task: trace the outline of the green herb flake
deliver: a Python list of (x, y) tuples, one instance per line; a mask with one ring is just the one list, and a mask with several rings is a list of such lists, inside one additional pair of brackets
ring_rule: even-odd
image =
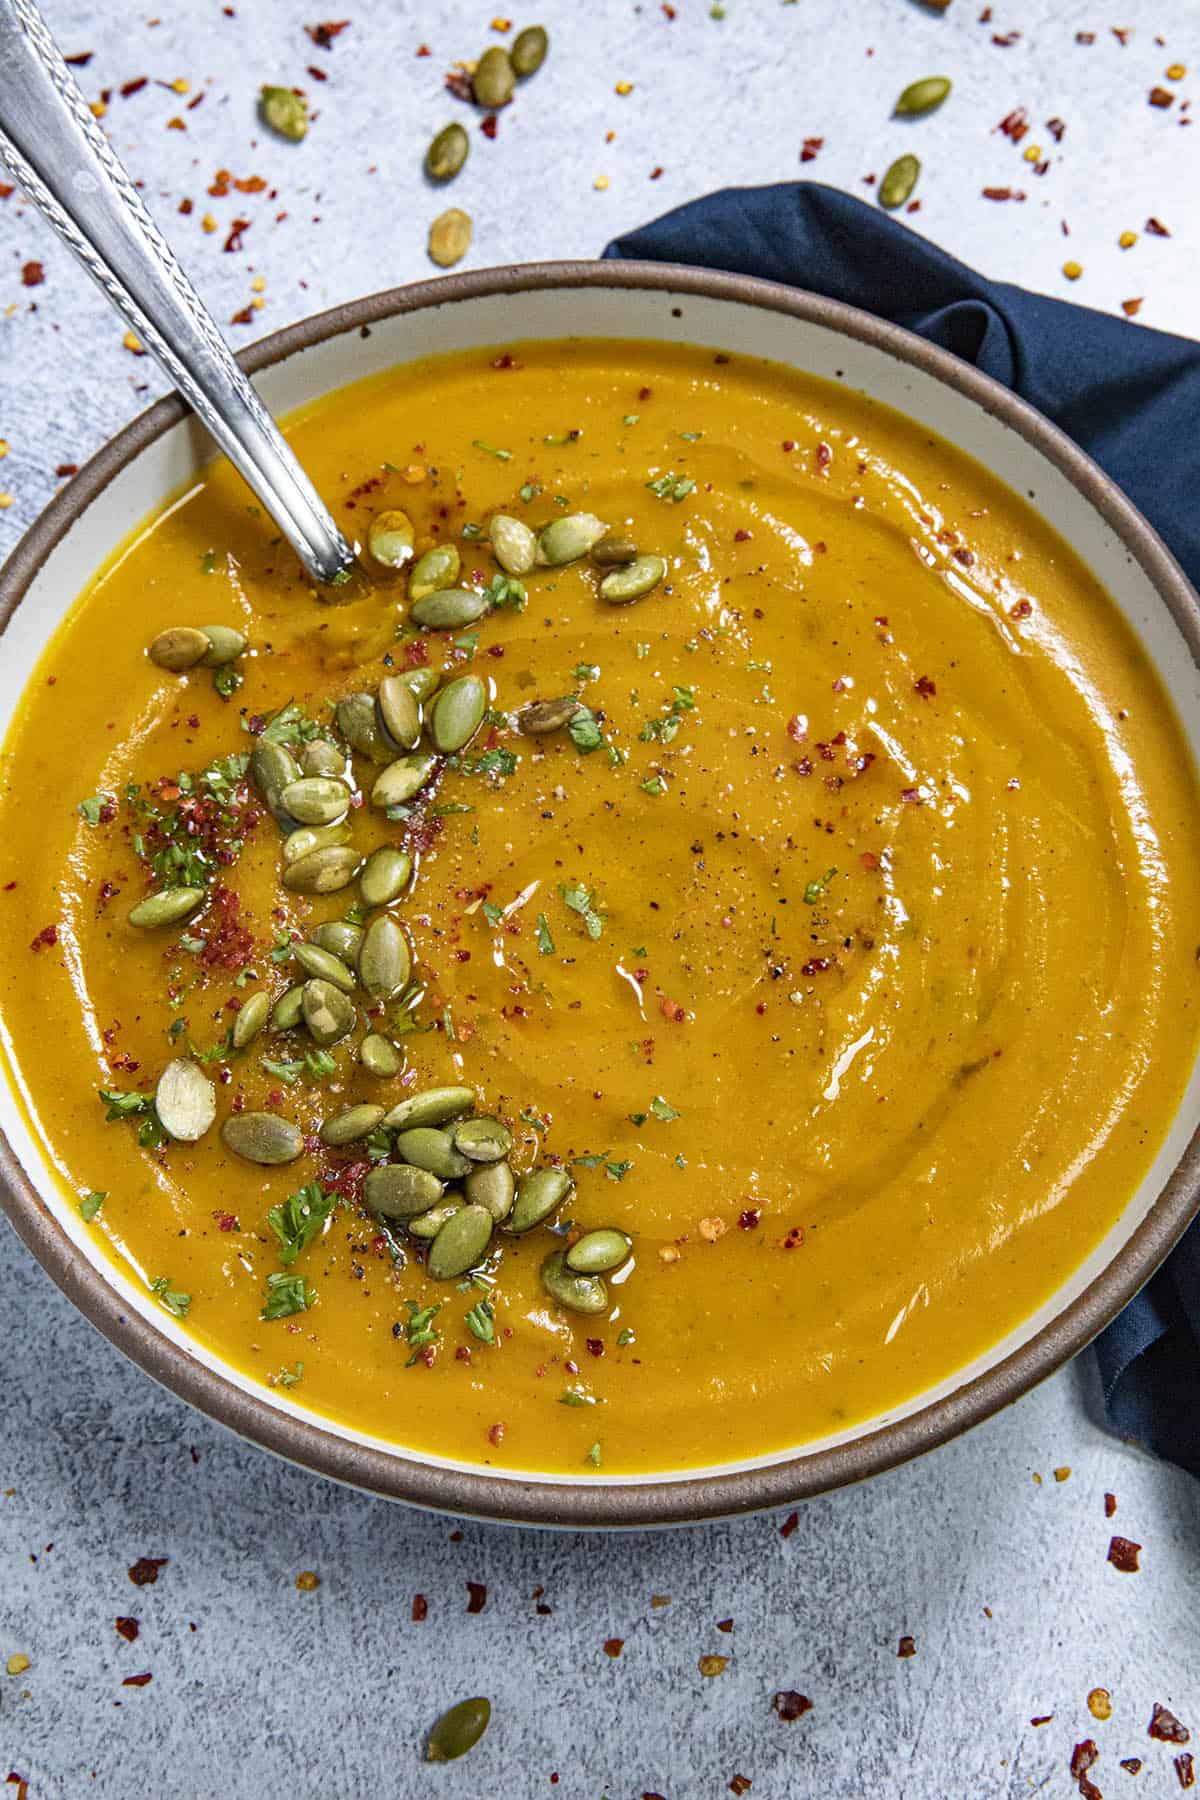
[(454, 640), (454, 648), (466, 654), (469, 659), (473, 659), (477, 650), (479, 641), (479, 633), (465, 635)]
[(831, 881), (837, 876), (839, 870), (835, 867), (826, 871), (824, 875), (808, 882), (804, 890), (803, 897), (804, 904), (812, 906), (816, 905), (825, 894)]
[(222, 699), (227, 700), (243, 685), (244, 676), (231, 662), (216, 668), (212, 671), (212, 684), (216, 692)]
[(575, 679), (581, 682), (591, 681), (597, 679), (601, 673), (599, 665), (588, 662), (581, 662), (573, 667), (572, 674)]
[(549, 1129), (548, 1122), (531, 1107), (521, 1111), (519, 1117), (528, 1124), (540, 1134), (545, 1135)]
[(89, 826), (96, 827), (102, 823), (102, 812), (108, 806), (116, 806), (112, 796), (97, 794), (80, 803), (77, 810)]
[(573, 1165), (588, 1168), (593, 1168), (603, 1164), (608, 1154), (608, 1151), (601, 1153), (585, 1153), (571, 1159)]
[(646, 483), (646, 487), (659, 498), (676, 504), (682, 501), (697, 485), (692, 477), (677, 476), (672, 472), (668, 472), (655, 480)]
[(504, 918), (503, 909), (494, 903), (486, 900), (482, 905), (482, 910), (485, 918), (491, 926), (498, 927)]
[(283, 1367), (276, 1378), (278, 1384), (286, 1389), (290, 1389), (299, 1383), (303, 1378), (304, 1366), (303, 1362), (298, 1360), (293, 1370)]
[(482, 774), (501, 782), (513, 774), (517, 768), (518, 758), (513, 752), (502, 747), (496, 747), (475, 758), (467, 759), (462, 765), (463, 772), (468, 775)]
[(307, 743), (321, 734), (321, 727), (317, 722), (309, 719), (302, 704), (290, 700), (274, 714), (260, 734), (261, 740), (286, 745)]
[(587, 706), (581, 703), (568, 722), (567, 728), (569, 736), (580, 753), (586, 755), (602, 747), (604, 743), (604, 736), (594, 714)]
[(668, 1122), (677, 1119), (681, 1116), (678, 1110), (674, 1108), (660, 1095), (655, 1095), (650, 1102), (650, 1111), (655, 1118), (663, 1122)]
[(636, 414), (628, 414), (623, 417), (622, 423), (627, 426), (632, 426), (637, 424), (640, 419), (640, 415)]
[(594, 1396), (588, 1395), (575, 1388), (568, 1388), (561, 1394), (559, 1403), (563, 1405), (576, 1408), (596, 1404)]
[(492, 609), (511, 608), (516, 611), (522, 611), (526, 605), (527, 595), (524, 583), (498, 571), (489, 584), (486, 594)]
[(655, 774), (640, 784), (641, 790), (654, 797), (660, 796), (666, 792), (666, 783), (660, 775)]
[(519, 490), (519, 496), (523, 503), (528, 504), (543, 491), (537, 483), (526, 482)]
[(169, 1277), (162, 1276), (151, 1282), (151, 1292), (157, 1297), (164, 1308), (176, 1318), (183, 1318), (187, 1316), (192, 1300), (191, 1294), (172, 1289)]
[(108, 1196), (107, 1191), (91, 1191), (78, 1202), (78, 1210), (80, 1215), (85, 1221), (90, 1222), (98, 1216)]
[(420, 1309), (416, 1301), (410, 1299), (406, 1301), (410, 1311), (410, 1318), (403, 1332), (412, 1352), (406, 1361), (406, 1367), (411, 1367), (421, 1359), (424, 1350), (437, 1342), (440, 1335), (433, 1322), (444, 1303), (437, 1303)]
[(267, 1222), (279, 1242), (279, 1257), (285, 1268), (290, 1267), (297, 1257), (320, 1233), (336, 1202), (336, 1194), (323, 1190), (319, 1182), (313, 1181), (268, 1210)]
[(596, 941), (602, 937), (604, 926), (604, 916), (593, 904), (593, 897), (587, 888), (581, 884), (561, 884), (560, 893), (565, 904), (580, 916), (589, 939)]
[(482, 440), (472, 440), (473, 447), (502, 461), (506, 462), (512, 459), (512, 452), (506, 449), (494, 446)]
[(624, 1327), (620, 1332), (616, 1341), (618, 1347), (626, 1347), (631, 1344), (636, 1342), (635, 1332), (629, 1327)]
[(468, 540), (475, 540), (483, 537), (483, 527), (475, 522), (468, 522), (462, 526), (460, 533), (461, 538)]
[(610, 1179), (617, 1182), (622, 1181), (634, 1165), (631, 1159), (619, 1162), (605, 1162), (605, 1175)]
[(303, 1276), (274, 1272), (267, 1277), (267, 1291), (260, 1317), (266, 1321), (273, 1321), (308, 1310), (315, 1303), (316, 1292)]
[(591, 1446), (587, 1454), (586, 1460), (594, 1467), (599, 1468), (601, 1465), (601, 1446), (599, 1441), (595, 1441)]
[(674, 1159), (677, 1167), (681, 1170), (685, 1170), (687, 1166), (686, 1160), (682, 1153), (678, 1153)]
[(216, 552), (210, 549), (203, 554), (200, 559), (201, 573), (210, 577), (216, 570)]
[(153, 1099), (151, 1095), (137, 1092), (99, 1089), (98, 1094), (101, 1101), (105, 1103), (107, 1109), (105, 1119), (109, 1122), (144, 1115), (153, 1108)]
[(465, 1324), (475, 1337), (485, 1344), (490, 1345), (495, 1344), (494, 1313), (490, 1300), (484, 1299), (476, 1303), (465, 1315)]
[(539, 912), (537, 919), (537, 941), (539, 953), (543, 955), (553, 955), (555, 951), (555, 946), (548, 921), (544, 912)]

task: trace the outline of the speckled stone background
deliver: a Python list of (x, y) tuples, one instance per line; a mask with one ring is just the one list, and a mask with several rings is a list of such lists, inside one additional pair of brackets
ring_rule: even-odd
[[(865, 1488), (809, 1505), (786, 1536), (784, 1515), (672, 1533), (586, 1538), (463, 1526), (355, 1496), (269, 1460), (163, 1394), (91, 1332), (7, 1232), (0, 1233), (0, 1656), (30, 1659), (0, 1685), (0, 1791), (39, 1800), (89, 1794), (186, 1800), (382, 1796), (715, 1800), (741, 1775), (753, 1800), (965, 1800), (1072, 1794), (1071, 1746), (1090, 1735), (1102, 1754), (1091, 1776), (1106, 1797), (1179, 1794), (1172, 1749), (1146, 1738), (1152, 1703), (1162, 1701), (1200, 1732), (1200, 1483), (1113, 1440), (1100, 1426), (1091, 1362), (1082, 1362), (967, 1439)], [(910, 146), (925, 160), (920, 210), (905, 221), (987, 271), (1110, 310), (1140, 298), (1140, 323), (1194, 331), (1200, 318), (1200, 134), (1181, 129), (1200, 49), (1196, 0), (993, 0), (956, 0), (944, 17), (905, 0), (725, 0), (724, 17), (705, 0), (544, 0), (552, 56), (487, 141), (479, 135), (453, 197), (477, 222), (468, 265), (598, 252), (609, 236), (715, 185), (799, 176), (802, 140), (824, 140), (804, 173), (869, 196), (863, 179)], [(306, 37), (316, 0), (164, 0), (160, 9), (49, 0), (46, 11), (90, 98), (113, 89), (105, 125), (221, 321), (262, 301), (231, 333), (237, 343), (335, 301), (425, 275), (427, 225), (444, 204), (418, 172), (426, 139), (461, 108), (440, 87), (445, 68), (494, 41), (488, 5), (445, 0), (341, 0), (352, 21), (327, 50)], [(15, 194), (0, 202), (1, 553), (55, 490), (57, 468), (83, 459), (161, 389), (153, 368), (130, 355), (106, 306)], [(493, 1699), (493, 1726), (465, 1763), (429, 1770), (419, 1762), (425, 1730), (447, 1701), (478, 1691)], [(299, 148), (270, 139), (255, 125), (254, 96), (263, 80), (303, 84), (319, 117)], [(888, 120), (899, 87), (937, 69), (955, 77), (953, 102), (916, 127)], [(1144, 1545), (1139, 1574), (1119, 1574), (1105, 1559), (1113, 1529)], [(219, 168), (267, 180), (267, 191), (208, 195)], [(771, 1709), (777, 1689), (802, 1691), (812, 1711), (786, 1724)], [(167, 1558), (154, 1586), (134, 1587), (126, 1570), (140, 1556)], [(1033, 126), (1020, 147), (993, 129), (1017, 105)], [(1112, 1718), (1092, 1718), (1086, 1695), (1111, 1690)], [(467, 1615), (468, 1580), (487, 1583), (484, 1611)], [(1025, 202), (984, 200), (987, 186), (1024, 191)], [(730, 1659), (717, 1678), (697, 1670), (707, 1653)], [(139, 1620), (136, 1643), (117, 1635), (117, 1616)], [(1168, 109), (1147, 104), (1153, 86), (1175, 94)], [(41, 285), (23, 284), (27, 262), (45, 265)], [(1072, 289), (1060, 269), (1071, 258), (1084, 267)]]

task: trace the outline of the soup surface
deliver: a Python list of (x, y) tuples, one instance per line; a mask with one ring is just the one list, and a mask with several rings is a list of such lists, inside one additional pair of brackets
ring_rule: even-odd
[[(1160, 1143), (1196, 1049), (1194, 946), (1200, 938), (1196, 781), (1178, 725), (1139, 647), (1090, 573), (1010, 491), (942, 442), (855, 394), (719, 352), (588, 342), (493, 351), (408, 367), (332, 397), (293, 422), (292, 441), (347, 533), (393, 557), (337, 605), (320, 604), (225, 466), (156, 518), (97, 576), (51, 644), (7, 736), (0, 785), (0, 1009), (13, 1081), (92, 1231), (197, 1339), (297, 1403), (403, 1445), (501, 1467), (590, 1475), (700, 1466), (796, 1446), (892, 1408), (994, 1344), (1048, 1296), (1109, 1230)], [(401, 509), (417, 554), (450, 544), (460, 556), (450, 630), (414, 624)], [(445, 709), (425, 695), (422, 737), (385, 745), (366, 695), (398, 672), (418, 688), (470, 676)], [(237, 660), (173, 673), (146, 653), (164, 629), (214, 624), (245, 634)], [(285, 803), (348, 816), (294, 844), (263, 799), (270, 766), (307, 783)], [(666, 561), (662, 579), (630, 604), (600, 596), (610, 577), (633, 548)], [(520, 572), (535, 531), (556, 559), (607, 531), (600, 551), (505, 576), (488, 537), (496, 513), (503, 558)], [(472, 1093), (425, 1109), (426, 1137), (396, 1144), (404, 1100), (449, 1085)], [(411, 1233), (415, 1192), (424, 1210), (466, 1203), (449, 1238)], [(414, 870), (376, 860), (372, 908), (353, 871), (382, 844), (406, 849)], [(363, 1135), (331, 1147), (318, 1134), (352, 1104)], [(313, 928), (338, 920), (352, 931), (322, 934), (334, 974), (303, 948)], [(522, 1198), (504, 1220), (504, 1138)], [(157, 908), (176, 917), (139, 928), (128, 914), (154, 893)], [(379, 1177), (408, 1153), (443, 1170)]]

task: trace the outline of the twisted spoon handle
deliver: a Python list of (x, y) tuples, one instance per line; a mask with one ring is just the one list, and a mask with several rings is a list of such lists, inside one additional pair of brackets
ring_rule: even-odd
[(320, 583), (345, 582), (354, 563), (352, 551), (245, 375), (150, 215), (77, 86), (32, 0), (0, 0), (0, 162), (49, 220), (145, 346), (280, 527), (310, 574)]

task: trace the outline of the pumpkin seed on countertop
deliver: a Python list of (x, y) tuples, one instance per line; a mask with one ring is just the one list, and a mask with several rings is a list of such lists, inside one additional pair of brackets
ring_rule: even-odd
[(156, 1085), (154, 1105), (160, 1124), (169, 1137), (179, 1142), (194, 1143), (209, 1130), (216, 1118), (216, 1090), (214, 1084), (191, 1058), (178, 1058), (167, 1064)]
[(348, 969), (354, 967), (363, 936), (363, 928), (345, 921), (338, 920), (323, 923), (313, 928), (308, 934), (310, 943), (334, 956)]
[(326, 739), (315, 738), (301, 748), (299, 759), (301, 775), (305, 777), (335, 777), (342, 780), (346, 780), (346, 759), (344, 753), (335, 745)]
[[(408, 591), (410, 601), (416, 601), (452, 586), (458, 578), (461, 567), (461, 557), (456, 544), (446, 543), (433, 546), (418, 558), (410, 574)], [(427, 676), (433, 672), (426, 670), (403, 671), (402, 677), (412, 685), (415, 675)], [(428, 696), (418, 693), (418, 698), (423, 699)]]
[(426, 1212), (442, 1198), (443, 1184), (430, 1173), (412, 1166), (387, 1164), (377, 1166), (368, 1172), (363, 1185), (363, 1200), (368, 1207), (385, 1218), (403, 1220)]
[(463, 675), (449, 682), (438, 694), (431, 707), (429, 729), (435, 747), (440, 754), (451, 755), (465, 748), (478, 730), (487, 708), (487, 686), (477, 675)]
[(548, 34), (541, 25), (522, 28), (513, 42), (509, 54), (511, 64), (517, 76), (523, 79), (537, 72), (544, 60), (548, 49)]
[(320, 1131), (321, 1142), (331, 1147), (339, 1147), (359, 1140), (370, 1135), (381, 1122), (385, 1110), (382, 1106), (366, 1103), (351, 1106), (332, 1118), (323, 1122)]
[(381, 733), (376, 713), (375, 697), (367, 693), (356, 693), (345, 697), (336, 704), (335, 716), (338, 729), (354, 750), (377, 764), (384, 764), (391, 760), (394, 752)]
[(475, 69), (472, 82), (474, 98), (477, 104), (489, 110), (501, 108), (511, 100), (516, 82), (515, 72), (507, 51), (500, 46), (492, 45), (481, 54)]
[(534, 1170), (522, 1176), (518, 1182), (515, 1202), (506, 1223), (509, 1231), (519, 1235), (529, 1231), (547, 1219), (572, 1191), (574, 1183), (568, 1172), (560, 1168), (548, 1167)]
[(403, 927), (392, 915), (382, 914), (373, 919), (365, 930), (357, 959), (358, 978), (366, 991), (373, 999), (388, 1000), (401, 993), (408, 982), (411, 971), (411, 952)]
[(464, 627), (477, 621), (489, 610), (489, 601), (486, 593), (462, 588), (445, 588), (425, 594), (410, 607), (410, 617), (414, 623), (430, 629), (449, 630)]
[(377, 1033), (371, 1033), (363, 1040), (359, 1053), (361, 1065), (371, 1075), (381, 1080), (398, 1075), (403, 1066), (403, 1056), (388, 1039)]
[(438, 132), (429, 145), (424, 160), (425, 170), (430, 179), (439, 182), (447, 182), (459, 173), (467, 159), (470, 147), (468, 134), (460, 123), (454, 121)]
[(470, 215), (458, 208), (450, 208), (438, 216), (431, 226), (428, 241), (428, 255), (439, 267), (451, 267), (460, 261), (470, 247), (472, 231), (472, 221)]
[(259, 989), (247, 997), (236, 1014), (231, 1031), (232, 1044), (235, 1049), (244, 1049), (254, 1041), (266, 1023), (271, 1010), (271, 998), (267, 989)]
[(608, 1295), (604, 1282), (597, 1276), (574, 1272), (568, 1268), (563, 1250), (559, 1249), (551, 1252), (544, 1260), (540, 1272), (543, 1286), (554, 1300), (569, 1310), (587, 1314), (595, 1314), (605, 1311), (608, 1305)]
[(405, 1227), (410, 1234), (422, 1240), (431, 1240), (436, 1237), (447, 1220), (460, 1210), (464, 1203), (461, 1194), (453, 1190), (446, 1194), (438, 1205), (428, 1211), (405, 1220)]
[(282, 875), (283, 886), (290, 891), (310, 895), (335, 892), (349, 885), (357, 874), (361, 861), (358, 851), (348, 845), (328, 845), (305, 856), (286, 867)]
[(386, 742), (389, 738), (399, 750), (412, 750), (420, 738), (422, 720), (419, 700), (411, 685), (400, 676), (388, 675), (381, 681), (376, 700), (376, 721)]
[(942, 76), (932, 76), (914, 81), (901, 92), (894, 107), (894, 114), (904, 116), (920, 116), (928, 113), (940, 106), (950, 93), (952, 85), (950, 78)]
[(632, 563), (638, 556), (637, 546), (632, 540), (616, 534), (611, 534), (606, 536), (593, 546), (591, 553), (592, 559), (597, 565), (604, 567), (617, 567)]
[(387, 906), (402, 894), (411, 879), (413, 865), (410, 853), (401, 847), (393, 845), (382, 845), (368, 856), (359, 875), (359, 886), (363, 902), (371, 908)]
[(455, 1147), (473, 1162), (494, 1163), (506, 1157), (512, 1146), (512, 1134), (502, 1122), (492, 1117), (482, 1116), (459, 1121), (454, 1127), (452, 1133)]
[(295, 943), (293, 947), (293, 957), (309, 977), (328, 982), (345, 994), (353, 993), (357, 984), (354, 973), (339, 957), (315, 943)]
[(355, 1028), (356, 1012), (352, 1003), (338, 987), (320, 977), (305, 981), (302, 992), (302, 1009), (305, 1026), (319, 1047), (328, 1047), (344, 1038)]
[(443, 1762), (456, 1759), (471, 1750), (487, 1729), (491, 1714), (491, 1702), (483, 1697), (472, 1697), (458, 1702), (441, 1715), (432, 1728), (426, 1750), (426, 1760), (430, 1762)]
[(483, 1260), (492, 1236), (493, 1219), (483, 1206), (465, 1205), (445, 1222), (432, 1242), (427, 1256), (426, 1273), (432, 1280), (456, 1280)]
[(265, 123), (277, 134), (293, 142), (299, 142), (305, 137), (308, 127), (308, 111), (305, 97), (291, 88), (281, 86), (263, 85), (260, 96), (260, 110)]
[(171, 627), (158, 634), (148, 646), (147, 655), (158, 666), (175, 673), (181, 673), (203, 662), (211, 647), (207, 634), (199, 628)]
[(509, 515), (497, 514), (492, 517), (488, 527), (489, 537), (495, 558), (505, 572), (514, 577), (524, 576), (534, 569), (537, 556), (537, 537), (523, 521)]
[(414, 550), (414, 529), (409, 515), (400, 509), (387, 509), (375, 516), (367, 531), (367, 547), (373, 559), (385, 567), (399, 570), (412, 559)]
[(405, 1162), (427, 1170), (445, 1181), (460, 1179), (469, 1172), (471, 1165), (469, 1159), (456, 1150), (450, 1133), (435, 1127), (411, 1127), (399, 1133), (395, 1141), (395, 1153)]
[(244, 1160), (262, 1165), (282, 1165), (296, 1160), (303, 1153), (303, 1137), (297, 1125), (270, 1112), (245, 1112), (228, 1116), (222, 1125), (220, 1134), (225, 1146)]
[(461, 1086), (447, 1086), (427, 1089), (409, 1096), (398, 1103), (385, 1117), (383, 1124), (389, 1130), (400, 1130), (408, 1127), (429, 1126), (440, 1126), (467, 1112), (475, 1103), (475, 1090)]
[(538, 540), (539, 560), (548, 566), (562, 566), (586, 556), (608, 531), (607, 525), (597, 517), (589, 513), (580, 512), (566, 515), (551, 521), (541, 529)]
[(287, 990), (274, 1005), (271, 1015), (270, 1023), (272, 1031), (279, 1033), (295, 1030), (303, 1023), (303, 985), (297, 985)]
[(285, 837), (282, 844), (282, 855), (285, 868), (310, 855), (318, 849), (346, 844), (351, 836), (351, 829), (347, 821), (339, 821), (333, 824), (321, 826), (300, 826)]
[(384, 809), (405, 803), (412, 799), (430, 779), (436, 766), (436, 757), (427, 753), (412, 753), (390, 763), (378, 776), (372, 789), (371, 805)]
[(280, 802), (289, 815), (304, 824), (319, 826), (339, 823), (345, 818), (350, 806), (351, 794), (344, 782), (335, 777), (302, 777), (283, 788), (280, 794)]
[(249, 774), (260, 795), (276, 819), (290, 826), (291, 820), (282, 804), (283, 789), (301, 779), (297, 763), (285, 746), (260, 737), (254, 747), (249, 766)]
[(600, 581), (599, 591), (603, 599), (614, 604), (627, 604), (642, 598), (661, 582), (666, 572), (666, 562), (661, 556), (649, 554), (639, 556), (625, 566), (613, 570)]
[(207, 889), (192, 887), (176, 887), (151, 894), (134, 906), (128, 914), (128, 923), (139, 929), (147, 930), (177, 923), (194, 913), (207, 897)]
[(496, 1223), (504, 1220), (511, 1212), (515, 1196), (515, 1180), (510, 1167), (506, 1160), (486, 1164), (477, 1164), (471, 1168), (464, 1181), (464, 1194), (469, 1203), (484, 1206)]
[(565, 1251), (565, 1264), (570, 1271), (590, 1275), (600, 1275), (616, 1269), (627, 1260), (632, 1249), (632, 1242), (626, 1233), (615, 1228), (599, 1228), (587, 1232)]
[(879, 202), (884, 209), (895, 210), (908, 201), (918, 181), (921, 166), (919, 160), (910, 153), (896, 159), (886, 171), (880, 183), (878, 192)]
[(208, 641), (208, 649), (202, 660), (204, 666), (215, 668), (231, 663), (244, 653), (247, 643), (246, 635), (232, 627), (221, 625), (207, 625), (199, 629)]
[(553, 699), (533, 701), (520, 708), (516, 716), (519, 730), (526, 735), (540, 735), (555, 731), (568, 724), (580, 709), (581, 703), (577, 697), (570, 695)]

